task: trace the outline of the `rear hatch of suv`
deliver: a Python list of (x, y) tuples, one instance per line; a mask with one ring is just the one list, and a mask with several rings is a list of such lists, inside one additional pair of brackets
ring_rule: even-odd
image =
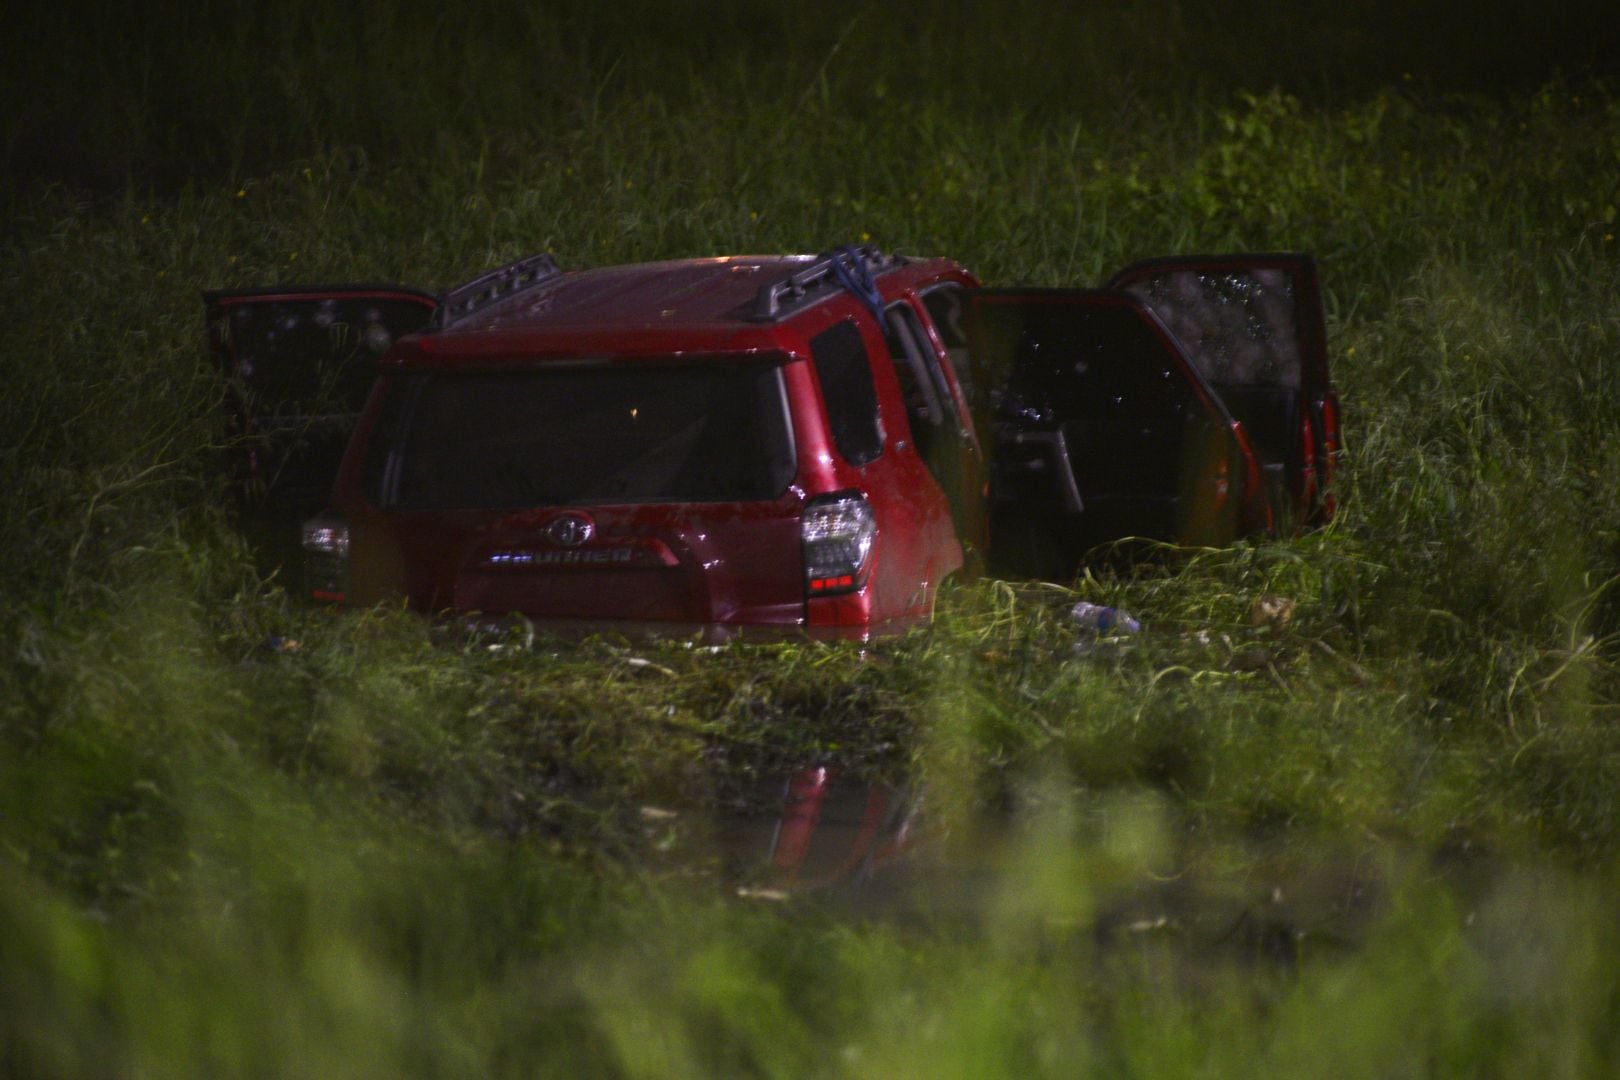
[(804, 591), (795, 446), (783, 382), (782, 358), (748, 357), (603, 360), (550, 359), (477, 369), (399, 370), (386, 377), (373, 404), (374, 420), (339, 485), (340, 505), (352, 534), (350, 599), (361, 603), (402, 591), (420, 609), (522, 614), (537, 619), (691, 624), (799, 624), (804, 618)]

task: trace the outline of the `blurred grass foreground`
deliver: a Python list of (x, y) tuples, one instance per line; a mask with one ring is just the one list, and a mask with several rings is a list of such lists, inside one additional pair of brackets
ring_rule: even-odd
[[(72, 3), (19, 15), (6, 65), (0, 277), (11, 300), (0, 373), (0, 1074), (20, 1076), (355, 1075), (1612, 1075), (1620, 1061), (1620, 681), (1620, 308), (1620, 123), (1614, 14), (1602, 5), (1446, 8), (1149, 2), (1101, 9), (1048, 6), (547, 5), (199, 5), (180, 13)], [(984, 581), (957, 590), (935, 627), (878, 647), (538, 641), (527, 651), (431, 641), (423, 621), (400, 611), (318, 612), (254, 569), (222, 496), (220, 390), (202, 349), (199, 289), (290, 281), (394, 280), (435, 287), (542, 248), (568, 266), (743, 251), (806, 251), (869, 236), (889, 249), (955, 256), (991, 283), (1094, 284), (1132, 258), (1196, 250), (1311, 249), (1321, 258), (1349, 444), (1338, 521), (1319, 533), (1086, 573), (1068, 587)], [(783, 777), (811, 765), (908, 793), (924, 844), (885, 874), (805, 894), (750, 887), (766, 846), (734, 847), (728, 821), (773, 822)], [(1085, 649), (1065, 612), (1078, 598), (1129, 608), (1144, 630), (1112, 647)]]

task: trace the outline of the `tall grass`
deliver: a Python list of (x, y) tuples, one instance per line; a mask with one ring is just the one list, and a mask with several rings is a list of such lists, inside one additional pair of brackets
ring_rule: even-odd
[(620, 9), (574, 0), (519, 6), (491, 2), (322, 5), (301, 0), (272, 7), (235, 0), (211, 0), (163, 14), (95, 0), (21, 10), (12, 24), (16, 47), (0, 74), (6, 100), (28, 104), (0, 116), (0, 152), (8, 174), (114, 192), (130, 181), (172, 192), (201, 177), (237, 180), (337, 146), (358, 147), (376, 159), (475, 152), (481, 140), (592, 122), (613, 102), (650, 97), (712, 114), (716, 102), (761, 101), (790, 110), (824, 107), (868, 115), (943, 103), (953, 116), (1060, 118), (1082, 111), (1119, 128), (1142, 122), (1163, 106), (1193, 114), (1214, 97), (1282, 85), (1307, 100), (1341, 104), (1405, 79), (1437, 92), (1519, 90), (1541, 84), (1553, 69), (1572, 79), (1613, 72), (1620, 34), (1602, 0), (1575, 0), (1539, 10), (1489, 1), (1458, 12), (1436, 4), (1225, 1), (1194, 5), (1155, 0), (1121, 9), (1023, 0), (991, 6), (905, 2), (830, 10), (800, 3), (668, 2)]
[[(1616, 636), (1620, 631), (1616, 401), (1620, 100), (1579, 75), (1595, 32), (1554, 77), (1527, 52), (1497, 53), (1492, 30), (1426, 62), (1412, 36), (1296, 7), (1086, 9), (1039, 20), (948, 9), (663, 8), (629, 19), (582, 6), (520, 12), (478, 5), (294, 17), (224, 6), (146, 22), (111, 7), (83, 19), (34, 11), (40, 46), (3, 76), (37, 84), (39, 108), (10, 115), (0, 282), (14, 301), (0, 367), (0, 1071), (21, 1074), (396, 1073), (1134, 1073), (1602, 1071), (1615, 1060)], [(1309, 247), (1322, 257), (1348, 444), (1339, 520), (1322, 532), (1085, 574), (1069, 587), (982, 582), (954, 593), (933, 629), (864, 651), (803, 643), (704, 651), (680, 644), (435, 642), (418, 618), (386, 609), (330, 618), (257, 576), (228, 519), (218, 468), (219, 390), (201, 345), (201, 287), (378, 278), (437, 286), (538, 248), (572, 266), (730, 251), (812, 250), (865, 235), (898, 250), (954, 255), (992, 283), (1093, 284), (1132, 258), (1172, 251)], [(756, 907), (738, 900), (725, 820), (770, 811), (770, 781), (810, 763), (923, 791), (927, 845), (886, 890)], [(1079, 597), (1127, 606), (1146, 626), (1132, 641), (1087, 650), (1064, 614)], [(105, 81), (46, 78), (46, 63), (77, 55)], [(1255, 618), (1263, 596), (1294, 600), (1290, 619)], [(107, 83), (122, 86), (118, 108), (85, 106)], [(1406, 7), (1377, 16), (1413, 29), (1423, 13)]]

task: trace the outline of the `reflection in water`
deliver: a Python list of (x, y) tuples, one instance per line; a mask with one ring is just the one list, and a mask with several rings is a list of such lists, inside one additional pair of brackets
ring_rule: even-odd
[(1150, 792), (1131, 794), (1026, 792), (998, 811), (971, 821), (945, 821), (928, 807), (921, 785), (869, 782), (816, 765), (758, 785), (752, 805), (717, 815), (711, 835), (717, 846), (725, 891), (746, 901), (779, 902), (788, 913), (807, 903), (859, 918), (941, 921), (971, 935), (1076, 948), (1089, 957), (1161, 955), (1185, 978), (1214, 965), (1257, 963), (1290, 969), (1307, 958), (1342, 956), (1356, 950), (1405, 888), (1442, 870), (1466, 903), (1487, 893), (1494, 874), (1478, 863), (1440, 868), (1421, 852), (1392, 856), (1386, 843), (1377, 852), (1343, 845), (1286, 843), (1275, 835), (1243, 834), (1219, 844), (1224, 864), (1209, 863), (1211, 839), (1173, 825), (1166, 801)]
[(731, 867), (739, 896), (764, 899), (782, 899), (793, 893), (864, 886), (913, 850), (927, 835), (919, 826), (920, 798), (908, 787), (841, 778), (833, 768), (818, 766), (801, 770), (772, 785), (780, 795), (764, 803), (763, 812), (731, 814), (716, 824), (725, 863)]

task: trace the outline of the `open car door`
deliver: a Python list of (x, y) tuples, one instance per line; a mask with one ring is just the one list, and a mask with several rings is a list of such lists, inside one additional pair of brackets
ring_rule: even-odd
[(978, 386), (1003, 386), (986, 418), (992, 441), (991, 559), (1003, 572), (1040, 577), (1066, 577), (1088, 548), (1131, 536), (1181, 543), (1217, 545), (1270, 524), (1257, 458), (1245, 433), (1152, 308), (1131, 294), (1106, 290), (991, 289), (969, 294), (968, 341)]
[(1188, 358), (1249, 434), (1260, 457), (1270, 501), (1282, 525), (1320, 523), (1335, 512), (1330, 488), (1339, 446), (1338, 403), (1329, 379), (1322, 300), (1314, 258), (1301, 252), (1160, 258), (1136, 263), (1116, 273), (1107, 288), (1123, 291), (1149, 305), (1184, 347)]
[(441, 303), (430, 293), (400, 286), (345, 285), (281, 287), (204, 293), (210, 348), (226, 384), (226, 404), (235, 484), (246, 529), (269, 567), (296, 562), (300, 522), (324, 509), (349, 436), (376, 375), (378, 359), (399, 336), (426, 328)]

